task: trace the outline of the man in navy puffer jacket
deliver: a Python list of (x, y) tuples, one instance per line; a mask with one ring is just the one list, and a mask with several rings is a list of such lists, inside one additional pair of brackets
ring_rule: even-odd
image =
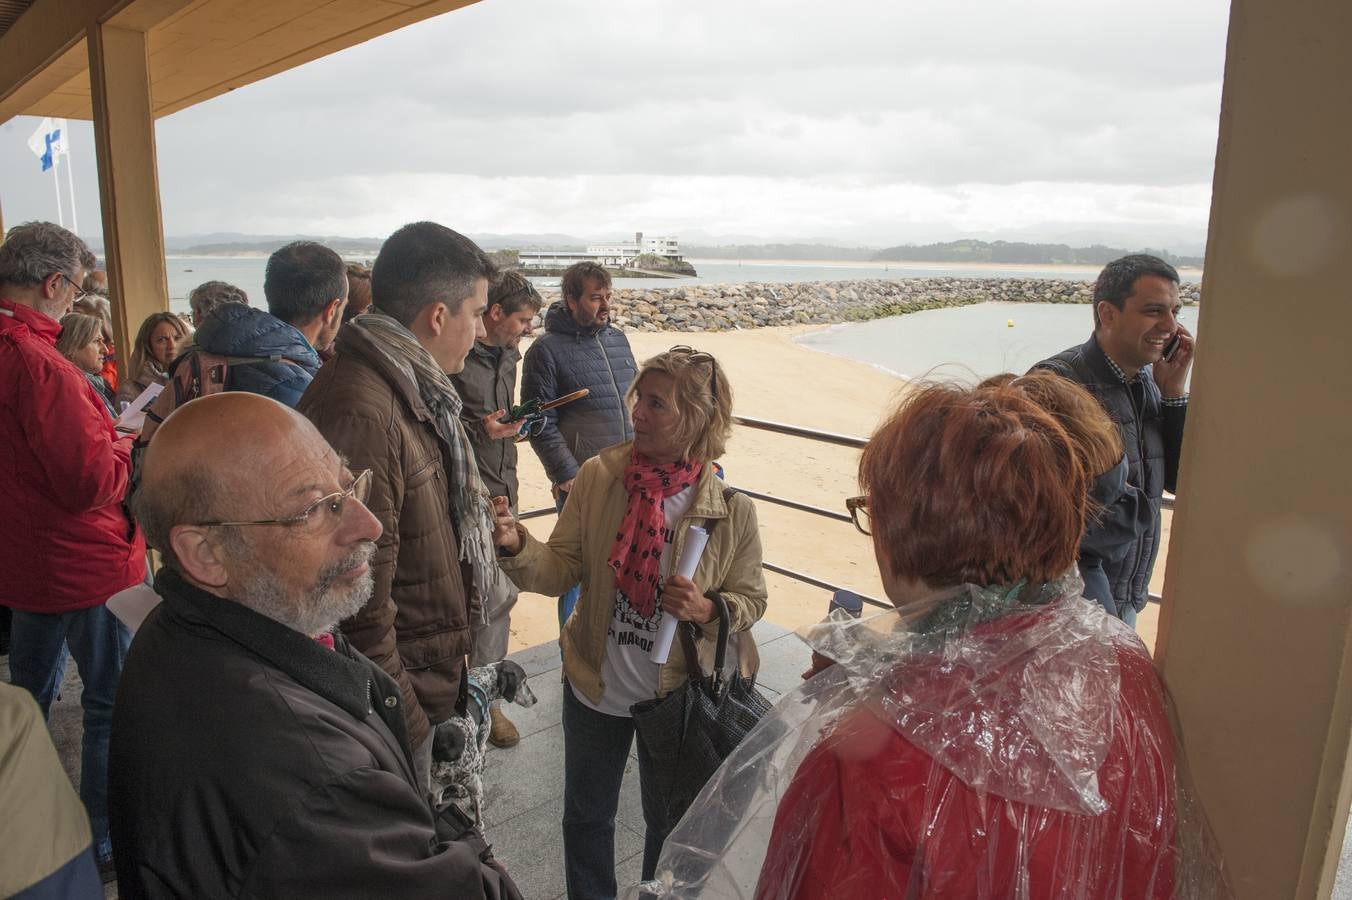
[(321, 365), (317, 350), (331, 346), (340, 326), (348, 291), (345, 263), (334, 251), (317, 243), (297, 241), (277, 250), (268, 260), (264, 288), (269, 308), (267, 312), (237, 303), (225, 303), (209, 313), (195, 334), (195, 347), (211, 353), (237, 357), (276, 357), (268, 361), (231, 365), (225, 390), (257, 393), (294, 408)]
[(547, 423), (541, 432), (531, 437), (532, 446), (557, 490), (566, 494), (581, 464), (606, 447), (632, 439), (632, 427), (624, 397), (637, 371), (627, 337), (609, 322), (610, 275), (596, 263), (578, 263), (566, 270), (561, 286), (564, 301), (550, 306), (544, 320), (545, 334), (534, 342), (524, 356), (521, 397), (523, 401), (535, 398), (546, 401), (586, 387), (590, 392), (586, 398), (547, 413)]
[[(611, 279), (605, 268), (594, 262), (581, 262), (567, 268), (561, 281), (562, 301), (549, 306), (544, 319), (544, 334), (524, 353), (521, 400), (551, 400), (586, 387), (589, 396), (547, 413), (544, 428), (531, 436), (531, 444), (554, 486), (555, 503), (560, 512), (580, 465), (606, 447), (632, 439), (633, 431), (625, 396), (638, 370), (627, 337), (609, 322)], [(578, 598), (577, 586), (559, 598), (558, 617), (561, 629)]]

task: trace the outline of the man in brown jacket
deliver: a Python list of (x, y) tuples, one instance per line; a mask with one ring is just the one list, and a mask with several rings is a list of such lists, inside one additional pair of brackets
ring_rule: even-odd
[(478, 475), (474, 452), (459, 418), (463, 406), (447, 375), (460, 372), (476, 337), (482, 337), (489, 281), (496, 275), (493, 264), (471, 240), (434, 222), (418, 222), (399, 229), (383, 245), (372, 272), (373, 307), (340, 329), (334, 359), (322, 368), (298, 406), (355, 471), (371, 468), (373, 477), (368, 505), (384, 527), (372, 565), (376, 589), (364, 609), (341, 625), (350, 642), (394, 678), (403, 693), (405, 716), (417, 772), (425, 789), (430, 773), (432, 730), (454, 714), (462, 693), (466, 656), (472, 647), (471, 622), (478, 617), (478, 597), (500, 578), (491, 537), (491, 503)]

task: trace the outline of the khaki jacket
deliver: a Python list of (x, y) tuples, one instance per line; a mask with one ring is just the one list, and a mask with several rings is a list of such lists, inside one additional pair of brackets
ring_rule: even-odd
[(51, 876), (92, 845), (88, 815), (65, 774), (37, 704), (26, 690), (0, 683), (0, 808), (6, 812), (0, 818), (0, 896), (10, 897)]
[[(522, 590), (558, 596), (580, 580), (581, 596), (561, 635), (565, 674), (573, 686), (597, 704), (605, 689), (600, 675), (615, 598), (614, 572), (606, 562), (627, 507), (628, 496), (622, 484), (623, 469), (630, 458), (631, 442), (608, 448), (583, 464), (548, 543), (541, 543), (518, 524), (524, 543), (516, 557), (500, 559), (503, 570)], [(749, 630), (766, 611), (767, 598), (757, 520), (752, 500), (735, 495), (729, 504), (723, 497), (723, 485), (707, 463), (696, 487), (696, 496), (677, 528), (671, 558), (679, 559), (688, 526), (718, 520), (693, 578), (699, 588), (721, 590), (731, 614), (731, 641), (736, 641), (740, 670), (748, 677), (759, 669), (759, 658)], [(659, 696), (666, 696), (686, 678), (686, 662), (679, 646), (673, 646), (667, 663), (659, 671)], [(706, 672), (712, 667), (718, 620), (702, 625), (699, 653)]]
[(467, 356), (463, 372), (449, 376), (463, 402), (461, 420), (474, 448), (479, 474), (491, 496), (506, 496), (514, 509), (518, 503), (517, 445), (514, 440), (488, 438), (482, 422), (483, 418), (499, 409), (510, 410), (513, 405), (520, 353), (514, 348), (504, 346), (496, 356), (493, 349), (476, 340)]
[(416, 384), (386, 362), (362, 331), (344, 327), (337, 336), (337, 356), (322, 367), (297, 407), (313, 423), (332, 446), (345, 455), (354, 474), (368, 468), (374, 473), (367, 505), (384, 528), (371, 566), (375, 583), (373, 595), (364, 609), (341, 625), (351, 643), (395, 679), (403, 694), (403, 707), (412, 746), (416, 748), (427, 739), (432, 724), (449, 719), (455, 708), (471, 643), (470, 623), (475, 612), (471, 572), (460, 562), (458, 541), (450, 515), (444, 450)]

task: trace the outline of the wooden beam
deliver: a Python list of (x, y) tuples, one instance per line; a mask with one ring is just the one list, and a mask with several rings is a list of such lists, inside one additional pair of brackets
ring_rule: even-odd
[[(129, 30), (145, 31), (209, 0), (36, 0), (8, 31), (0, 36), (0, 124), (19, 114), (61, 115), (78, 118), (92, 118), (88, 77), (88, 56), (85, 46), (86, 32), (95, 23), (111, 23)], [(71, 98), (50, 96), (73, 79), (82, 77), (83, 97), (72, 103)]]
[(83, 40), (90, 24), (112, 14), (127, 4), (128, 0), (37, 0), (0, 39), (0, 104), (7, 100)]
[(465, 6), (478, 0), (288, 0), (260, 5), (256, 0), (40, 0), (0, 40), (0, 123), (20, 114), (60, 115), (70, 118), (90, 118), (93, 114), (86, 57), (82, 42), (88, 29), (97, 23), (149, 34), (151, 49), (152, 109), (157, 118), (376, 37)]
[(1346, 248), (1352, 245), (1352, 122), (1329, 104), (1352, 83), (1352, 5), (1345, 0), (1311, 0), (1300, 4), (1232, 0), (1196, 362), (1156, 655), (1178, 710), (1191, 768), (1241, 900), (1313, 900), (1330, 896), (1352, 797), (1352, 496), (1345, 470), (1352, 445), (1352, 368), (1348, 364), (1346, 336), (1352, 329), (1352, 303), (1346, 279)]
[[(220, 95), (399, 29), (472, 4), (480, 0), (433, 0), (410, 6), (387, 4), (387, 12), (375, 20), (303, 46), (258, 66), (224, 76), (207, 86), (176, 97), (172, 84), (157, 88), (163, 99), (156, 106), (156, 116), (168, 115)], [(313, 26), (296, 29), (298, 33), (313, 33)], [(323, 11), (318, 9), (313, 15), (320, 18)]]
[(90, 65), (103, 228), (115, 332), (123, 378), (135, 374), (124, 371), (135, 335), (146, 315), (169, 309), (163, 233), (157, 177), (154, 120), (151, 105), (147, 39), (145, 33), (97, 23), (89, 31)]

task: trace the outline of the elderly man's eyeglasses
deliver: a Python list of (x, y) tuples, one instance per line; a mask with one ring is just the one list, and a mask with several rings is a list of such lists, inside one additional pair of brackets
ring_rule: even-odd
[(63, 273), (58, 273), (60, 277), (72, 286), (75, 292), (72, 303), (83, 301), (89, 299), (92, 295), (84, 290), (80, 284), (78, 284)]
[(846, 498), (845, 505), (855, 527), (863, 534), (870, 535), (871, 521), (868, 506), (868, 499), (867, 495)]
[(367, 469), (358, 474), (348, 489), (327, 495), (315, 501), (298, 514), (277, 519), (244, 521), (213, 521), (196, 523), (204, 527), (285, 526), (296, 526), (313, 533), (325, 533), (336, 528), (342, 520), (347, 502), (352, 499), (364, 505), (369, 495), (373, 471)]
[(714, 358), (711, 354), (697, 350), (687, 345), (677, 345), (670, 348), (670, 352), (685, 355), (689, 363), (708, 363), (710, 367), (710, 384), (711, 398), (716, 405), (718, 400), (717, 385), (717, 368)]

